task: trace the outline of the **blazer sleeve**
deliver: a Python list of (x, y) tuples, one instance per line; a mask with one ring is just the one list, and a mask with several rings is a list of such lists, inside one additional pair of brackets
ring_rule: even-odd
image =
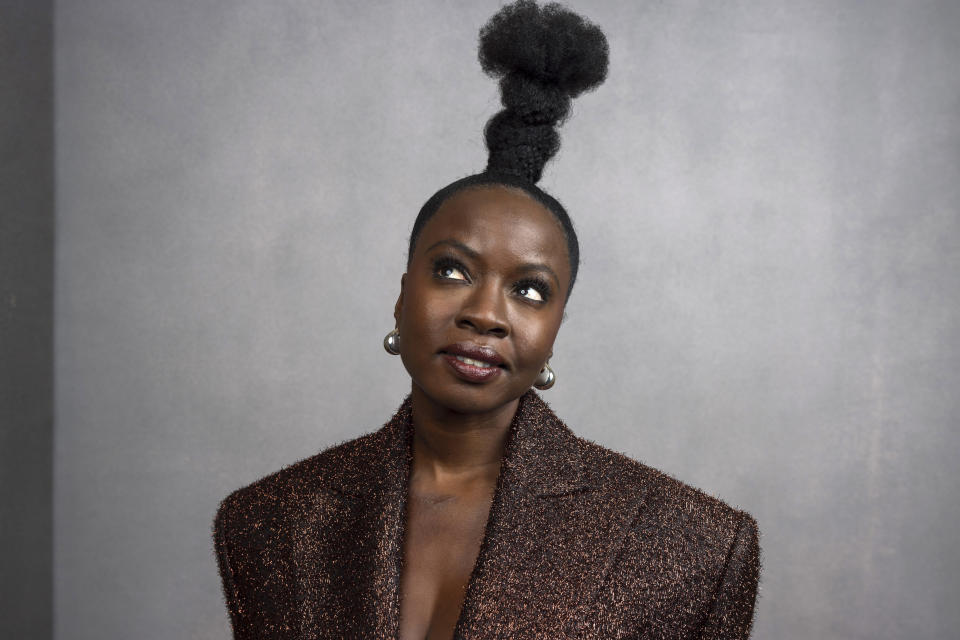
[(213, 526), (213, 535), (215, 552), (224, 595), (235, 640), (246, 640), (251, 637), (247, 632), (247, 625), (243, 618), (244, 607), (237, 587), (234, 569), (231, 559), (234, 555), (228, 540), (228, 503), (230, 497), (223, 501), (218, 509)]
[(760, 571), (760, 561), (759, 534), (756, 522), (749, 514), (743, 513), (739, 526), (728, 554), (724, 572), (721, 578), (701, 635), (701, 640), (745, 640), (749, 637), (752, 624)]

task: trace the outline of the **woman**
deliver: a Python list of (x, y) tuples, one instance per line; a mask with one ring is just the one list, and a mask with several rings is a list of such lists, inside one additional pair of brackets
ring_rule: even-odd
[(215, 545), (236, 638), (609, 638), (745, 638), (749, 635), (759, 570), (757, 531), (753, 518), (648, 467), (574, 435), (530, 388), (550, 389), (555, 377), (548, 363), (580, 262), (576, 234), (562, 205), (534, 185), (559, 143), (555, 127), (567, 114), (571, 98), (602, 83), (607, 71), (607, 45), (601, 30), (560, 7), (521, 1), (502, 9), (481, 32), (480, 57), (484, 69), (500, 78), (504, 109), (486, 125), (490, 157), (486, 171), (445, 186), (424, 205), (413, 226), (408, 261), (394, 313), (396, 328), (384, 339), (387, 352), (400, 355), (412, 381), (412, 393), (383, 429), (326, 450), (234, 493), (223, 502), (214, 525)]

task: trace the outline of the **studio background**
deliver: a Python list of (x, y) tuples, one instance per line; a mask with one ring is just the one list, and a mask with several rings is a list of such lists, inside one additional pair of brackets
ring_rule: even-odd
[[(960, 74), (960, 4), (944, 0), (831, 0), (731, 2), (569, 1), (606, 31), (612, 56), (608, 83), (577, 100), (542, 185), (566, 204), (580, 233), (583, 263), (552, 358), (559, 382), (542, 395), (576, 433), (650, 464), (754, 514), (761, 528), (764, 565), (754, 638), (948, 639), (959, 629), (960, 435)], [(8, 586), (47, 560), (53, 576), (3, 619), (50, 637), (39, 619), (52, 614), (55, 639), (229, 638), (209, 530), (218, 502), (232, 490), (333, 444), (380, 427), (409, 391), (409, 377), (380, 344), (391, 327), (410, 225), (423, 201), (441, 185), (485, 166), (482, 125), (499, 107), (496, 83), (483, 75), (476, 60), (475, 35), (500, 2), (76, 0), (25, 13), (26, 2), (7, 3), (5, 13), (28, 26), (49, 24), (53, 42), (30, 53), (55, 95), (52, 127), (55, 195), (55, 224), (52, 443), (22, 437), (29, 425), (9, 412), (4, 442), (40, 477), (53, 477), (52, 527), (36, 512), (34, 541), (52, 535), (52, 547), (3, 577)], [(24, 489), (5, 475), (4, 500)]]

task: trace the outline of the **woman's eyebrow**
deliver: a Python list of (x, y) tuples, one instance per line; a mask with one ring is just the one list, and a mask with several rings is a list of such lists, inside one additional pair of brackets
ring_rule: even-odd
[(479, 252), (460, 242), (452, 239), (444, 239), (433, 244), (425, 250), (428, 252), (441, 245), (447, 245), (459, 250), (474, 260), (479, 257)]

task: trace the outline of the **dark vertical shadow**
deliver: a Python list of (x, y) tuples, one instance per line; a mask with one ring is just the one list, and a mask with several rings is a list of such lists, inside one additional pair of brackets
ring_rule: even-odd
[(0, 551), (0, 638), (52, 638), (52, 493), (54, 188), (53, 105), (53, 9), (51, 0), (0, 0)]

